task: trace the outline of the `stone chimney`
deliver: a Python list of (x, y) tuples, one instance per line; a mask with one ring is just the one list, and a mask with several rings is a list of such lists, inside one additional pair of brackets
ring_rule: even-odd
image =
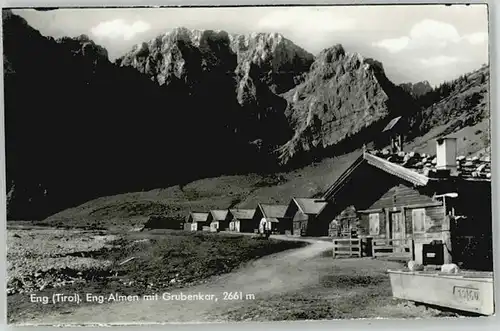
[(451, 175), (457, 175), (457, 138), (450, 138), (438, 138), (436, 141), (436, 170), (449, 170)]

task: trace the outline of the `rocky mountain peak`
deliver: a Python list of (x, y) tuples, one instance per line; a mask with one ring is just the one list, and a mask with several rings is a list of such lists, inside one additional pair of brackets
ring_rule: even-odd
[(280, 148), (282, 162), (287, 163), (296, 153), (317, 151), (331, 147), (351, 137), (361, 134), (389, 115), (399, 111), (401, 107), (406, 107), (407, 103), (411, 101), (403, 91), (394, 86), (385, 75), (382, 64), (375, 60), (361, 56), (360, 54), (347, 52), (342, 45), (335, 45), (320, 52), (305, 77), (304, 82), (284, 94), (288, 102), (286, 114), (294, 126), (295, 133), (292, 139)]
[(56, 42), (69, 50), (74, 54), (78, 54), (86, 57), (93, 58), (99, 61), (109, 61), (108, 53), (105, 48), (97, 44), (86, 35), (84, 34), (74, 37), (64, 37), (55, 39)]
[(224, 67), (225, 72), (233, 70), (236, 65), (236, 58), (235, 54), (231, 54), (229, 35), (226, 31), (202, 30), (188, 29), (184, 27), (178, 27), (147, 42), (143, 42), (134, 46), (132, 50), (117, 60), (116, 63), (121, 66), (127, 66), (135, 68), (140, 72), (146, 74), (159, 84), (163, 86), (172, 76), (184, 80), (185, 80), (189, 72), (196, 75), (196, 72), (205, 68)]
[(418, 98), (428, 93), (433, 89), (429, 82), (425, 80), (420, 82), (414, 83), (409, 82), (400, 84), (400, 88), (401, 87), (411, 95), (415, 98)]
[[(250, 76), (266, 84), (274, 92), (279, 94), (287, 91), (300, 83), (303, 74), (308, 71), (310, 66), (314, 60), (314, 56), (292, 42), (279, 33), (252, 33), (248, 34), (234, 34), (230, 35), (230, 43), (231, 49), (238, 55), (238, 67), (236, 71), (239, 76)], [(257, 72), (249, 72), (252, 69)]]

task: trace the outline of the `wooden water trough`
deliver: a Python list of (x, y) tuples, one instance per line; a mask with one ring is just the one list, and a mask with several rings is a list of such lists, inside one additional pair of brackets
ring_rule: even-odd
[(393, 297), (431, 305), (455, 309), (456, 310), (475, 313), (483, 315), (494, 315), (494, 298), (493, 273), (489, 272), (471, 272), (461, 271), (455, 274), (437, 272), (435, 271), (414, 271), (388, 270), (389, 273)]

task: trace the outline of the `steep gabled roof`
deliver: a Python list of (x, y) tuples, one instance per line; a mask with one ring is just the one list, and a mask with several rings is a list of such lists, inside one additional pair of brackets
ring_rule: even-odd
[(326, 201), (320, 199), (308, 198), (294, 198), (292, 199), (298, 207), (301, 212), (305, 214), (308, 214), (317, 215), (326, 207), (327, 203)]
[(365, 163), (364, 155), (362, 153), (342, 174), (324, 193), (322, 199), (328, 199), (330, 200), (345, 183), (346, 179), (360, 166), (364, 163)]
[(226, 219), (228, 214), (228, 210), (210, 210), (210, 214), (211, 214), (214, 221), (219, 221), (224, 220)]
[(382, 131), (383, 132), (389, 131), (393, 129), (401, 119), (402, 118), (400, 115), (399, 117), (393, 118), (386, 126)]
[(192, 222), (206, 222), (208, 217), (208, 213), (200, 212), (192, 212), (190, 213), (192, 220)]
[(255, 209), (230, 209), (229, 211), (234, 218), (239, 220), (246, 219), (252, 219), (254, 215), (255, 211)]
[(264, 204), (260, 204), (258, 205), (262, 213), (264, 218), (283, 218), (285, 215), (288, 206), (286, 205), (278, 205)]
[(357, 159), (352, 164), (326, 191), (323, 196), (323, 199), (331, 199), (343, 186), (348, 178), (363, 164), (368, 164), (377, 168), (391, 175), (398, 177), (411, 183), (417, 186), (426, 186), (430, 178), (424, 175), (412, 170), (391, 162), (385, 159), (378, 157), (367, 152), (363, 152), (363, 154)]
[(368, 153), (364, 153), (364, 158), (369, 164), (378, 168), (392, 175), (396, 176), (413, 184), (417, 186), (424, 186), (428, 184), (429, 178), (422, 174), (417, 173), (417, 172), (386, 160), (384, 159)]

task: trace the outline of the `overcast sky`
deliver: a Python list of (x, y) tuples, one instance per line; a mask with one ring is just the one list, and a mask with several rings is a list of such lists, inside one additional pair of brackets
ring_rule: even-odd
[(265, 32), (278, 32), (313, 54), (338, 43), (342, 43), (348, 52), (358, 52), (365, 56), (375, 58), (383, 63), (388, 77), (396, 83), (426, 80), (435, 85), (475, 69), (488, 62), (488, 26), (487, 7), (483, 5), (457, 5), (451, 6), (435, 5), (401, 6), (355, 6), (299, 7), (179, 8), (106, 9), (65, 9), (50, 11), (18, 10), (13, 11), (24, 17), (28, 23), (45, 35), (57, 37), (86, 34), (108, 50), (111, 60), (121, 55), (137, 43), (149, 40), (176, 27), (182, 26), (194, 29), (219, 29), (234, 33)]

